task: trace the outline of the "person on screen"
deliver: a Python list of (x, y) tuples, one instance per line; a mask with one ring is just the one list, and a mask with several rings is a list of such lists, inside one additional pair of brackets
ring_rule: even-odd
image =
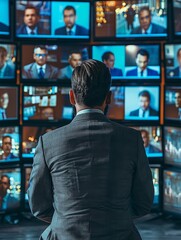
[(7, 113), (7, 109), (9, 105), (9, 95), (7, 91), (5, 90), (1, 91), (0, 89), (0, 120), (4, 120), (8, 118)]
[(3, 136), (2, 139), (2, 147), (1, 147), (3, 151), (3, 153), (4, 154), (0, 155), (0, 160), (11, 160), (17, 158), (11, 151), (12, 151), (12, 140), (11, 136)]
[(0, 23), (0, 32), (9, 32), (9, 27), (5, 24), (1, 22)]
[(36, 47), (35, 45), (33, 56), (35, 62), (28, 64), (23, 67), (22, 76), (25, 79), (50, 79), (57, 79), (59, 75), (59, 69), (47, 63), (48, 53), (48, 52), (47, 48), (43, 45), (37, 45)]
[(139, 100), (139, 103), (140, 105), (138, 109), (131, 111), (129, 115), (132, 116), (134, 116), (144, 118), (148, 118), (154, 116), (158, 116), (158, 111), (157, 111), (150, 106), (151, 97), (149, 91), (145, 90), (144, 90), (140, 92), (139, 92), (138, 96)]
[(126, 127), (111, 121), (104, 116), (104, 110), (111, 100), (111, 78), (110, 71), (103, 62), (95, 60), (87, 60), (75, 68), (72, 77), (72, 88), (69, 93), (71, 103), (76, 109), (77, 114), (70, 124), (47, 133), (40, 137), (35, 153), (34, 162), (30, 178), (28, 193), (30, 208), (34, 216), (50, 224), (41, 237), (41, 239), (52, 238), (71, 240), (76, 239), (84, 240), (91, 239), (141, 239), (133, 221), (133, 217), (139, 217), (148, 213), (152, 207), (154, 192), (152, 177), (140, 132)]
[(111, 76), (123, 76), (122, 70), (118, 68), (114, 68), (115, 58), (114, 53), (110, 51), (106, 51), (108, 52), (104, 52), (102, 56), (102, 60), (109, 69), (111, 74)]
[(76, 23), (76, 9), (72, 6), (66, 6), (63, 11), (63, 15), (65, 26), (58, 28), (55, 31), (55, 35), (69, 35), (70, 37), (76, 35), (78, 35), (87, 36), (89, 33), (88, 29), (85, 28), (77, 24)]
[(132, 29), (133, 31), (133, 25), (135, 14), (136, 14), (135, 11), (131, 5), (130, 5), (126, 12), (127, 29), (129, 30)]
[(5, 210), (9, 209), (7, 210), (15, 209), (19, 207), (19, 203), (18, 199), (13, 196), (12, 195), (12, 194), (7, 191), (10, 189), (10, 178), (6, 175), (1, 175), (0, 180), (0, 210)]
[(181, 90), (177, 90), (176, 92), (175, 90), (174, 97), (174, 105), (172, 104), (166, 105), (166, 117), (169, 118), (181, 119)]
[(151, 144), (150, 143), (149, 132), (147, 130), (143, 129), (139, 132), (141, 132), (141, 134), (143, 141), (146, 153), (147, 154), (149, 155), (149, 153), (159, 153), (161, 152), (160, 149), (159, 149)]
[(137, 27), (132, 30), (131, 34), (145, 34), (146, 37), (146, 34), (161, 34), (166, 33), (166, 29), (158, 24), (152, 23), (151, 11), (150, 11), (149, 7), (145, 6), (139, 9), (138, 15), (140, 26)]
[(76, 66), (80, 65), (82, 61), (82, 56), (81, 52), (75, 51), (74, 51), (69, 55), (68, 60), (69, 65), (65, 67), (60, 70), (60, 74), (59, 78), (62, 79), (71, 79), (72, 73)]
[(15, 76), (15, 65), (12, 63), (14, 62), (8, 61), (8, 53), (6, 48), (2, 46), (0, 46), (0, 78), (14, 78)]
[(40, 18), (39, 9), (34, 6), (30, 5), (27, 5), (24, 11), (24, 24), (20, 25), (17, 30), (16, 33), (18, 35), (19, 35), (23, 34), (28, 35), (33, 37), (34, 35), (45, 34), (49, 34), (50, 32), (44, 28), (40, 26)]
[(159, 76), (158, 72), (148, 67), (149, 59), (150, 58), (149, 53), (147, 50), (143, 49), (139, 49), (136, 54), (136, 58), (135, 60), (137, 67), (131, 70), (127, 71), (126, 76), (137, 76), (142, 78), (143, 77), (152, 77)]
[(179, 66), (172, 70), (168, 72), (168, 77), (177, 77), (181, 78), (181, 49), (180, 47), (177, 51), (177, 58), (178, 64)]

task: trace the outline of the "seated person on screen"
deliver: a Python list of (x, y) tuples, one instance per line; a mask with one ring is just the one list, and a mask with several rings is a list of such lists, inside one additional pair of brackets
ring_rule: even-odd
[(81, 64), (82, 60), (82, 56), (80, 52), (75, 52), (77, 51), (73, 52), (69, 55), (68, 61), (69, 65), (65, 67), (60, 70), (60, 77), (58, 78), (63, 79), (71, 79), (72, 73), (75, 67)]
[(66, 6), (63, 11), (63, 14), (65, 26), (58, 28), (55, 31), (55, 35), (70, 35), (70, 37), (74, 35), (87, 35), (89, 34), (88, 29), (85, 28), (77, 24), (76, 23), (76, 11), (74, 7), (72, 6)]
[(133, 76), (144, 77), (159, 76), (157, 71), (154, 70), (149, 68), (148, 66), (149, 58), (149, 53), (148, 51), (144, 49), (141, 49), (137, 52), (135, 61), (137, 65), (137, 67), (131, 70), (127, 71), (126, 76)]
[(9, 27), (5, 24), (1, 22), (0, 23), (0, 32), (9, 32)]
[(4, 120), (7, 119), (7, 115), (6, 111), (8, 107), (9, 103), (9, 93), (8, 95), (7, 91), (3, 90), (5, 91), (0, 90), (0, 120)]
[(149, 118), (151, 116), (158, 116), (158, 111), (157, 111), (150, 106), (150, 102), (151, 98), (150, 93), (146, 90), (142, 90), (144, 91), (139, 92), (138, 97), (139, 97), (139, 101), (140, 105), (138, 109), (131, 111), (129, 116), (134, 116), (144, 118)]
[(132, 30), (131, 34), (145, 34), (146, 37), (146, 34), (161, 34), (166, 33), (166, 29), (158, 24), (152, 23), (151, 11), (150, 11), (149, 7), (145, 6), (139, 9), (138, 15), (140, 26), (137, 27)]
[(24, 24), (19, 26), (16, 32), (17, 35), (22, 34), (29, 35), (33, 37), (33, 35), (44, 34), (49, 34), (50, 32), (45, 29), (41, 27), (39, 23), (40, 21), (39, 9), (33, 6), (29, 5), (27, 5), (24, 11)]
[(7, 52), (6, 48), (5, 48), (2, 46), (0, 46), (0, 78), (11, 78), (15, 77), (15, 67), (13, 63), (9, 61), (7, 61), (8, 52)]
[(18, 199), (11, 195), (12, 194), (7, 191), (10, 189), (10, 178), (6, 175), (1, 175), (0, 180), (0, 210), (4, 210), (8, 209), (9, 210), (14, 209), (18, 207), (19, 207), (19, 203)]
[(3, 153), (4, 154), (0, 155), (0, 160), (9, 160), (17, 158), (12, 152), (11, 154), (12, 146), (12, 138), (9, 136), (3, 136), (2, 139), (2, 147)]
[(177, 52), (177, 59), (179, 66), (168, 72), (168, 77), (177, 77), (181, 78), (181, 48), (179, 48)]
[(35, 61), (35, 62), (29, 64), (24, 66), (23, 69), (23, 73), (22, 71), (23, 78), (28, 79), (57, 79), (59, 74), (59, 69), (47, 63), (48, 53), (48, 52), (47, 48), (43, 45), (36, 45), (34, 49), (33, 57)]
[(104, 64), (109, 68), (111, 75), (112, 76), (123, 76), (122, 70), (118, 68), (114, 68), (115, 58), (114, 54), (112, 52), (108, 51), (106, 52), (104, 52), (102, 56), (102, 62), (106, 63)]
[(141, 132), (141, 134), (143, 141), (146, 153), (146, 154), (153, 153), (159, 153), (160, 151), (159, 149), (151, 144), (150, 145), (149, 132), (147, 130), (143, 129), (139, 132)]
[(166, 108), (165, 113), (166, 111), (166, 117), (169, 118), (181, 119), (181, 90), (177, 90), (174, 95), (174, 105), (172, 104), (167, 105)]

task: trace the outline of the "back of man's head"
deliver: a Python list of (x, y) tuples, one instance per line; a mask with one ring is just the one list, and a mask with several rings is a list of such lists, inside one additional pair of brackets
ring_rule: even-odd
[(78, 104), (90, 107), (101, 106), (103, 103), (110, 89), (111, 83), (111, 77), (109, 69), (107, 68), (105, 64), (99, 61), (95, 60), (85, 60), (87, 61), (83, 61), (81, 65), (76, 67), (73, 72), (71, 81), (72, 83), (72, 88), (75, 95), (76, 100)]

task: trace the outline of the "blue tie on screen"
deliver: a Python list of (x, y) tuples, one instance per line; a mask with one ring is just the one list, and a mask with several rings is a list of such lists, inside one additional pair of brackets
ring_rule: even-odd
[(140, 75), (143, 76), (143, 71), (142, 72), (141, 70)]
[(70, 29), (67, 33), (67, 35), (73, 35), (73, 31), (71, 30)]
[(43, 69), (44, 68), (40, 67), (39, 71), (39, 75), (38, 73), (40, 79), (43, 79), (44, 78), (44, 74)]
[(30, 32), (31, 35), (35, 35), (35, 32), (33, 31)]
[(145, 117), (145, 111), (142, 112), (142, 117)]

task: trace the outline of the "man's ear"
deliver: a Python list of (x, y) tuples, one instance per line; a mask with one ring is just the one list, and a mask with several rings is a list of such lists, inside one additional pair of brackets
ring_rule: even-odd
[(106, 97), (106, 105), (110, 104), (111, 103), (111, 99), (112, 93), (113, 92), (109, 91)]
[(71, 104), (74, 105), (76, 104), (75, 99), (75, 98), (72, 88), (69, 92), (69, 99)]

